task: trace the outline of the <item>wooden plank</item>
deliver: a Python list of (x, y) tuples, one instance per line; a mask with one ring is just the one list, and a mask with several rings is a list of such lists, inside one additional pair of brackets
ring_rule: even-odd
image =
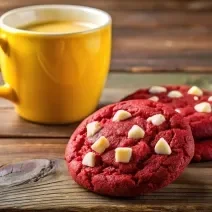
[(207, 163), (207, 166), (192, 167), (188, 167), (180, 178), (167, 187), (156, 192), (136, 198), (110, 198), (94, 194), (81, 188), (69, 177), (65, 163), (63, 160), (50, 160), (44, 159), (42, 160), (33, 160), (11, 165), (3, 166), (0, 170), (0, 211), (26, 211), (30, 212), (39, 211), (57, 211), (61, 212), (70, 211), (92, 211), (96, 212), (103, 211), (142, 211), (146, 212), (171, 211), (207, 211), (207, 212), (211, 211), (212, 205), (212, 177), (211, 172), (212, 164), (211, 162)]
[(13, 163), (17, 163), (21, 161), (32, 159), (44, 159), (42, 158), (49, 159), (63, 159), (66, 145), (69, 139), (68, 138), (62, 139), (54, 139), (44, 138), (40, 139), (36, 138), (20, 138), (10, 139), (6, 138), (4, 139), (0, 139), (0, 167), (3, 165)]
[(130, 0), (132, 1), (124, 0), (106, 0), (108, 1), (100, 0), (59, 0), (61, 1), (55, 0), (29, 0), (31, 1), (23, 0), (18, 0), (20, 1), (13, 0), (7, 1), (9, 0), (1, 0), (0, 3), (0, 8), (4, 10), (7, 10), (12, 8), (19, 7), (27, 5), (42, 4), (51, 4), (55, 3), (66, 4), (73, 4), (84, 5), (92, 7), (96, 7), (98, 8), (108, 10), (106, 9), (127, 10), (178, 10), (183, 11), (181, 10), (204, 11), (208, 11), (212, 9), (212, 2), (209, 0), (203, 0), (199, 1), (193, 0), (159, 0), (161, 1), (155, 0)]
[[(207, 0), (199, 1), (195, 1), (183, 0), (179, 1), (175, 0), (164, 0), (160, 1), (152, 0), (143, 0), (139, 1), (135, 0), (130, 1), (126, 0), (109, 0), (105, 1), (101, 0), (62, 0), (59, 3), (87, 5), (103, 9), (111, 13), (113, 20), (114, 31), (113, 48), (113, 55), (111, 67), (111, 71), (146, 72), (154, 71), (161, 72), (165, 71), (168, 72), (179, 70), (185, 72), (212, 72), (212, 39), (211, 21), (212, 15), (210, 11), (212, 10), (212, 2)], [(23, 0), (19, 1), (13, 0), (0, 0), (0, 13), (4, 12), (12, 8), (28, 5), (49, 3), (58, 3), (59, 0)]]
[(120, 29), (114, 30), (114, 47), (113, 45), (115, 51), (124, 52), (129, 52), (128, 55), (137, 52), (144, 52), (150, 50), (155, 51), (160, 55), (158, 51), (163, 52), (173, 52), (181, 51), (182, 53), (190, 50), (200, 50), (198, 51), (206, 50), (211, 51), (212, 45), (212, 37), (211, 39), (212, 31), (209, 29), (202, 30), (200, 27), (195, 29), (186, 29), (188, 30), (180, 29), (166, 29), (156, 30), (152, 29), (143, 31), (138, 29), (131, 30), (127, 29)]
[(203, 11), (205, 12), (182, 11), (146, 11), (140, 10), (142, 11), (119, 10), (121, 11), (115, 10), (108, 10), (113, 20), (113, 25), (115, 29), (119, 28), (132, 29), (130, 30), (136, 29), (140, 29), (144, 30), (153, 29), (157, 31), (161, 29), (179, 29), (177, 30), (190, 28), (192, 29), (199, 28), (203, 30), (207, 27), (211, 27), (212, 23), (209, 21), (212, 16), (211, 12)]
[(8, 108), (10, 109), (4, 109), (0, 110), (1, 123), (2, 127), (0, 130), (0, 134), (2, 138), (9, 137), (45, 137), (43, 138), (52, 137), (70, 137), (77, 125), (77, 123), (69, 125), (59, 125), (61, 126), (53, 125), (41, 125), (32, 123), (24, 120), (18, 116), (15, 112), (13, 108)]
[(139, 72), (160, 71), (165, 71), (169, 72), (178, 70), (188, 72), (190, 71), (195, 72), (212, 72), (212, 62), (210, 58), (212, 57), (212, 42), (211, 38), (212, 32), (208, 29), (203, 29), (199, 28), (193, 29), (164, 29), (156, 30), (152, 29), (143, 31), (139, 29), (129, 30), (119, 28), (114, 30), (113, 58), (112, 63), (111, 70), (119, 70), (134, 71), (135, 69)]
[[(177, 73), (168, 75), (166, 74), (135, 74), (124, 74), (114, 73), (109, 75), (108, 80), (101, 99), (99, 107), (112, 103), (117, 102), (125, 96), (141, 87), (147, 87), (152, 85), (163, 84), (194, 84), (202, 87), (211, 89), (211, 76), (206, 74), (179, 74)], [(68, 125), (56, 126), (44, 125), (40, 125), (25, 121), (16, 115), (15, 111), (10, 103), (0, 99), (0, 137), (3, 138), (26, 138), (24, 137), (31, 138), (69, 138), (72, 133), (75, 129), (78, 123)]]
[(142, 73), (140, 74), (154, 72), (158, 73), (162, 73), (164, 72), (168, 74), (173, 74), (169, 72), (192, 73), (211, 73), (212, 71), (212, 65), (211, 61), (203, 59), (199, 60), (182, 58), (152, 58), (148, 57), (150, 58), (133, 58), (113, 59), (112, 70), (116, 70), (112, 72), (124, 72), (129, 73), (131, 72)]

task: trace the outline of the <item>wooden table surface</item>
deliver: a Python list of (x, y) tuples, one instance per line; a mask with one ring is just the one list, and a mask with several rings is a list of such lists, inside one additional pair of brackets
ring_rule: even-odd
[[(38, 125), (23, 120), (16, 115), (12, 104), (6, 100), (0, 99), (0, 211), (25, 211), (32, 212), (36, 211), (49, 212), (60, 211), (58, 212), (77, 211), (94, 212), (107, 211), (111, 212), (120, 211), (150, 212), (163, 211), (187, 211), (212, 212), (212, 162), (192, 164), (186, 169), (182, 176), (169, 186), (155, 193), (135, 198), (122, 199), (118, 198), (110, 198), (97, 195), (80, 188), (68, 175), (65, 163), (63, 159), (65, 147), (77, 124), (58, 126)], [(26, 5), (50, 3), (61, 3), (86, 5), (106, 10), (112, 15), (114, 27), (113, 34), (113, 55), (110, 74), (100, 101), (99, 107), (119, 100), (124, 96), (138, 88), (159, 84), (194, 84), (205, 88), (212, 89), (212, 32), (212, 1), (208, 0), (196, 1), (186, 0), (61, 0), (0, 0), (0, 12), (2, 13), (10, 9)]]

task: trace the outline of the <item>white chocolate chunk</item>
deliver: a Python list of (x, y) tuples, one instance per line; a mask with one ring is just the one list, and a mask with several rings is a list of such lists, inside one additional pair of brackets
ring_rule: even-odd
[(175, 91), (171, 91), (168, 93), (168, 97), (173, 98), (179, 98), (183, 96), (181, 92), (177, 91), (173, 90)]
[(199, 97), (195, 96), (192, 98), (196, 101), (199, 100)]
[(112, 121), (116, 122), (120, 121), (125, 120), (131, 117), (132, 115), (128, 112), (124, 110), (118, 110), (115, 114), (112, 120)]
[(207, 102), (202, 102), (202, 103), (195, 105), (194, 109), (198, 112), (207, 113), (211, 113), (212, 109), (211, 111), (211, 105)]
[(145, 134), (145, 132), (141, 127), (137, 125), (133, 125), (133, 127), (129, 130), (128, 134), (128, 138), (137, 139), (143, 138)]
[(109, 143), (108, 139), (103, 136), (102, 136), (96, 141), (95, 142), (91, 147), (91, 149), (100, 154), (102, 154), (105, 150), (106, 149), (108, 148), (110, 144)]
[(212, 101), (212, 97), (211, 95), (208, 99), (208, 101)]
[(119, 147), (115, 149), (115, 161), (117, 162), (128, 163), (130, 161), (132, 154), (132, 148), (124, 147)]
[(155, 153), (165, 155), (169, 155), (173, 152), (172, 151), (170, 147), (166, 140), (164, 138), (160, 138), (156, 144), (154, 149), (155, 151)]
[(149, 93), (153, 94), (157, 94), (167, 92), (167, 89), (165, 87), (157, 86), (153, 86), (149, 89)]
[(157, 114), (155, 115), (154, 115), (148, 118), (147, 121), (148, 122), (150, 122), (154, 125), (158, 126), (162, 124), (162, 123), (166, 121), (165, 117), (161, 114)]
[(93, 167), (95, 166), (95, 154), (92, 152), (88, 152), (84, 157), (82, 161), (82, 164), (86, 166)]
[(202, 96), (203, 95), (203, 91), (198, 87), (197, 86), (193, 86), (188, 90), (188, 94), (199, 96)]
[(153, 96), (148, 99), (155, 102), (157, 102), (159, 101), (159, 97), (155, 96)]
[(181, 113), (180, 109), (176, 109), (174, 110), (178, 113)]
[(93, 121), (95, 122), (92, 122), (88, 124), (87, 123), (86, 129), (87, 127), (87, 137), (90, 137), (94, 135), (102, 128), (99, 122), (97, 121)]

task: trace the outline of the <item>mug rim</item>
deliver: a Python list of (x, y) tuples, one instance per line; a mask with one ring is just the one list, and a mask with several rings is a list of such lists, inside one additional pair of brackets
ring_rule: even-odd
[[(2, 15), (0, 18), (0, 29), (2, 29), (8, 32), (18, 34), (36, 36), (47, 36), (54, 37), (68, 35), (70, 36), (74, 35), (78, 35), (90, 33), (97, 31), (111, 24), (112, 23), (112, 19), (109, 13), (106, 12), (102, 10), (96, 8), (85, 6), (76, 5), (60, 4), (47, 4), (43, 5), (35, 5), (23, 7), (18, 8), (10, 10)], [(108, 18), (107, 19), (106, 23), (100, 25), (94, 28), (89, 29), (84, 31), (76, 32), (60, 32), (56, 33), (46, 32), (42, 32), (30, 31), (17, 28), (8, 25), (4, 23), (4, 19), (10, 15), (14, 14), (14, 13), (22, 11), (26, 11), (30, 9), (51, 9), (51, 8), (55, 9), (64, 8), (69, 8), (89, 11), (92, 13), (97, 12), (104, 15)]]

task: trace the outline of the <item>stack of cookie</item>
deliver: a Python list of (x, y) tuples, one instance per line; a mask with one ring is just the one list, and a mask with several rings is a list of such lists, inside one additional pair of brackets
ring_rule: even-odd
[(112, 196), (134, 196), (152, 192), (165, 186), (171, 183), (180, 175), (190, 162), (191, 160), (200, 162), (212, 159), (212, 138), (212, 118), (211, 113), (212, 93), (202, 90), (195, 86), (191, 87), (185, 86), (154, 86), (147, 89), (141, 89), (130, 95), (118, 103), (104, 107), (90, 116), (82, 122), (73, 134), (67, 146), (65, 156), (68, 166), (70, 174), (77, 183), (90, 190), (100, 194)]
[(160, 102), (165, 104), (173, 108), (177, 112), (182, 115), (189, 124), (191, 128), (195, 143), (195, 151), (193, 159), (194, 163), (195, 162), (207, 161), (212, 160), (212, 110), (211, 106), (212, 102), (212, 92), (202, 90), (196, 86), (188, 87), (190, 86), (153, 86), (148, 89), (141, 89), (132, 94), (122, 100), (145, 99), (149, 99), (156, 102)]

